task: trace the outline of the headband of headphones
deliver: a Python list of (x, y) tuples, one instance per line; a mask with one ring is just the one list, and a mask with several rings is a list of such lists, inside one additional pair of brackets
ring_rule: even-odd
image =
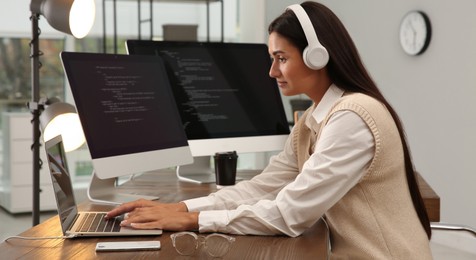
[(303, 7), (299, 4), (295, 4), (287, 7), (287, 9), (292, 10), (297, 17), (303, 30), (307, 40), (308, 46), (304, 49), (303, 54), (303, 58), (304, 62), (308, 67), (312, 69), (317, 70), (321, 69), (327, 65), (329, 59), (329, 55), (326, 49), (319, 41), (317, 35), (310, 19)]

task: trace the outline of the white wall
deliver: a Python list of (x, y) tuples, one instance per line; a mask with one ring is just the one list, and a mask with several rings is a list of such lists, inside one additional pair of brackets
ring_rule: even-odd
[[(405, 126), (417, 169), (441, 198), (441, 221), (469, 225), (476, 228), (476, 165), (474, 161), (476, 157), (476, 39), (474, 12), (476, 8), (476, 1), (471, 0), (449, 1), (415, 0), (385, 1), (361, 0), (321, 0), (340, 17), (352, 36), (368, 69), (384, 93), (401, 117)], [(422, 56), (412, 57), (404, 54), (399, 44), (398, 34), (400, 22), (404, 14), (413, 9), (418, 9), (427, 13), (431, 20), (433, 32), (431, 43), (427, 51)], [(286, 6), (301, 1), (275, 0), (267, 0), (266, 17), (268, 23), (283, 11)]]
[(264, 41), (262, 36), (266, 34), (267, 28), (267, 22), (263, 14), (265, 13), (265, 0), (239, 0), (238, 23), (238, 42), (250, 42), (263, 43)]

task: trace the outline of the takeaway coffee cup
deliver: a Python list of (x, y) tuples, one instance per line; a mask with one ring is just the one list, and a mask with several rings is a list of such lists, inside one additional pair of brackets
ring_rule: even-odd
[(218, 188), (221, 188), (223, 186), (227, 186), (234, 185), (236, 180), (236, 176), (237, 162), (238, 156), (235, 150), (234, 152), (226, 152), (216, 153), (214, 157), (215, 170), (216, 176), (216, 183)]

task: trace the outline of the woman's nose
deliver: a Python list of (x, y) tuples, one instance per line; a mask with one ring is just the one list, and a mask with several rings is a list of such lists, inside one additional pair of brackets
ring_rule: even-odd
[(276, 65), (276, 62), (275, 64), (274, 60), (270, 68), (269, 72), (269, 76), (273, 78), (277, 78), (280, 74), (280, 72)]

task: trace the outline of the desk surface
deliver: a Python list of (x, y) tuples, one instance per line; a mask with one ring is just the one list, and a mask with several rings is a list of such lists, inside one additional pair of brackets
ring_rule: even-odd
[[(27, 258), (50, 259), (67, 259), (71, 258), (86, 259), (132, 259), (136, 258), (187, 259), (191, 258), (179, 256), (171, 244), (170, 236), (171, 232), (164, 232), (162, 236), (142, 237), (122, 237), (61, 239), (32, 241), (22, 240), (11, 240), (0, 244), (0, 250), (2, 258), (9, 259)], [(233, 244), (230, 251), (223, 259), (326, 259), (326, 231), (325, 226), (321, 221), (301, 236), (296, 238), (292, 238), (284, 236), (235, 236), (236, 240)], [(162, 202), (174, 202), (205, 195), (216, 190), (216, 186), (212, 184), (198, 184), (179, 182), (173, 174), (163, 174), (158, 182), (156, 177), (148, 179), (144, 178), (134, 180), (121, 186), (125, 192), (139, 193), (147, 195), (159, 195)], [(97, 242), (112, 241), (127, 241), (159, 240), (163, 247), (157, 251), (107, 252), (95, 253), (95, 246)], [(33, 237), (58, 236), (62, 235), (57, 215), (19, 235)], [(420, 177), (419, 183), (431, 221), (439, 221), (439, 198), (427, 183)], [(111, 209), (111, 205), (102, 205), (85, 202), (79, 206), (80, 210), (90, 210), (101, 211)], [(203, 250), (198, 250), (193, 258), (205, 259), (210, 258)]]
[[(20, 258), (37, 259), (155, 259), (211, 259), (204, 250), (198, 250), (193, 257), (184, 257), (179, 255), (172, 246), (170, 235), (174, 232), (165, 232), (160, 236), (138, 237), (75, 238), (70, 239), (36, 240), (35, 241), (14, 239), (0, 244), (1, 259), (16, 259)], [(315, 225), (301, 236), (296, 238), (292, 238), (285, 236), (235, 236), (236, 240), (228, 253), (223, 259), (326, 259), (326, 233), (325, 225), (321, 222)], [(175, 202), (190, 198), (206, 195), (216, 190), (216, 186), (212, 184), (198, 184), (179, 182), (174, 175), (162, 176), (160, 181), (135, 180), (132, 187), (130, 182), (123, 185), (124, 191), (135, 192), (143, 192), (160, 196), (160, 201), (167, 202)], [(96, 253), (95, 248), (97, 242), (112, 241), (144, 241), (146, 240), (157, 240), (161, 242), (161, 249), (156, 251), (106, 252)], [(57, 215), (40, 224), (20, 234), (22, 236), (34, 237), (61, 236), (62, 234)], [(80, 210), (90, 210), (101, 211), (111, 209), (113, 206), (94, 204), (85, 202), (79, 205)]]

